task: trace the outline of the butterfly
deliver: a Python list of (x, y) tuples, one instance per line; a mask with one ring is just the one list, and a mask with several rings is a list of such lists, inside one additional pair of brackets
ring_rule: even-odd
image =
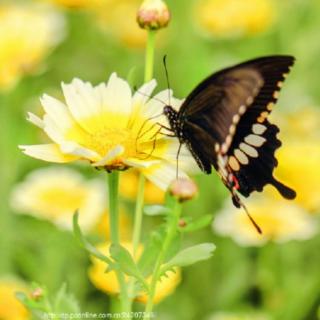
[[(219, 71), (211, 75), (199, 84), (187, 97), (177, 112), (170, 104), (164, 107), (163, 112), (169, 123), (170, 129), (179, 140), (181, 145), (185, 144), (202, 171), (208, 174), (212, 173), (212, 166), (217, 171), (224, 184), (231, 192), (233, 204), (238, 208), (243, 207), (247, 211), (237, 193), (247, 197), (254, 191), (261, 192), (266, 184), (272, 184), (285, 199), (295, 199), (296, 192), (279, 181), (274, 177), (273, 172), (278, 163), (274, 152), (281, 146), (281, 142), (277, 137), (279, 130), (277, 126), (269, 122), (268, 117), (277, 101), (280, 90), (286, 77), (294, 63), (294, 56), (276, 55), (257, 58)], [(259, 228), (248, 214), (260, 233)]]

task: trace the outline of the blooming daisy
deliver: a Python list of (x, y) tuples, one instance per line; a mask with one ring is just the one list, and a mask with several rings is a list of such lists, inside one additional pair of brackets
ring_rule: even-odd
[(7, 89), (13, 87), (21, 77), (25, 74), (31, 73), (38, 69), (44, 59), (52, 49), (56, 45), (60, 42), (64, 34), (64, 20), (62, 16), (50, 8), (38, 5), (32, 5), (2, 4), (0, 7), (0, 89)]
[(79, 212), (79, 223), (83, 231), (88, 231), (95, 227), (101, 219), (107, 205), (105, 197), (105, 189), (104, 184), (97, 180), (92, 180), (86, 181), (82, 175), (73, 170), (65, 168), (50, 167), (36, 170), (28, 174), (23, 182), (16, 185), (13, 190), (11, 197), (11, 205), (16, 212), (29, 214), (38, 218), (50, 221), (62, 229), (72, 230), (72, 217), (77, 209)]
[(247, 216), (231, 205), (229, 200), (215, 218), (213, 224), (214, 231), (221, 235), (230, 237), (241, 246), (258, 246), (263, 245), (269, 241), (281, 243), (293, 240), (305, 240), (314, 236), (317, 230), (314, 219), (305, 210), (298, 206), (285, 200), (276, 200), (270, 196), (268, 197), (261, 195), (254, 195), (245, 202), (251, 215), (263, 231), (262, 235), (257, 233), (256, 229), (252, 225)]
[[(118, 281), (116, 275), (114, 271), (106, 272), (106, 264), (100, 260), (93, 257), (92, 260), (92, 264), (89, 270), (89, 277), (92, 283), (99, 289), (109, 294), (119, 294), (119, 286)], [(181, 280), (181, 271), (179, 268), (175, 268), (175, 272), (171, 271), (166, 274), (168, 276), (162, 278), (157, 285), (155, 294), (154, 299), (154, 303), (159, 303), (166, 297), (173, 293), (176, 288)], [(110, 243), (106, 243), (98, 246), (99, 251), (108, 256), (109, 252)], [(136, 300), (146, 304), (148, 297), (145, 293), (141, 292), (136, 298)], [(133, 253), (133, 248), (132, 243), (128, 242), (121, 243), (129, 252)], [(141, 244), (138, 248), (138, 256), (142, 254), (143, 247)], [(147, 282), (150, 282), (150, 279), (147, 279)]]
[[(93, 167), (109, 170), (122, 170), (132, 167), (136, 168), (151, 181), (164, 190), (176, 177), (176, 156), (179, 144), (176, 138), (167, 136), (159, 131), (160, 126), (169, 126), (162, 112), (164, 105), (170, 102), (174, 107), (178, 108), (182, 101), (174, 98), (171, 91), (167, 90), (160, 92), (153, 98), (149, 98), (156, 85), (155, 79), (145, 84), (133, 94), (127, 82), (113, 73), (106, 84), (102, 83), (94, 87), (90, 83), (75, 79), (69, 84), (62, 84), (65, 103), (45, 94), (41, 100), (45, 113), (42, 119), (29, 112), (29, 121), (41, 128), (52, 141), (52, 143), (39, 145), (28, 145), (20, 146), (24, 153), (32, 157), (50, 162), (63, 163), (79, 160), (88, 160)], [(194, 161), (188, 152), (184, 149), (180, 152), (179, 161), (179, 178), (188, 178), (182, 169), (195, 165)]]

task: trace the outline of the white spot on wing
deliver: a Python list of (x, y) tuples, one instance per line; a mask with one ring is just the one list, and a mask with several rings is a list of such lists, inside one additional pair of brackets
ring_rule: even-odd
[(255, 124), (252, 126), (252, 130), (254, 134), (256, 134), (260, 135), (264, 133), (266, 131), (267, 127), (261, 124)]
[(248, 164), (249, 162), (249, 160), (245, 153), (238, 149), (235, 149), (234, 152), (235, 157), (236, 157), (241, 164)]
[(245, 152), (245, 153), (251, 157), (256, 158), (258, 157), (258, 153), (256, 149), (249, 145), (245, 143), (240, 143), (240, 145), (239, 146), (241, 150)]
[(244, 140), (247, 143), (253, 146), (259, 147), (263, 145), (263, 144), (266, 140), (265, 138), (257, 135), (251, 134), (247, 136), (246, 136)]

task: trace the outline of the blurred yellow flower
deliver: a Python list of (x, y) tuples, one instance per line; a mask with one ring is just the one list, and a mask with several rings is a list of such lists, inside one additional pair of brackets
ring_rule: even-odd
[(201, 29), (210, 35), (218, 37), (227, 37), (251, 35), (265, 31), (272, 23), (274, 19), (275, 11), (271, 0), (201, 0), (197, 2), (196, 11), (196, 20)]
[[(137, 169), (160, 188), (165, 189), (175, 179), (176, 171), (176, 155), (179, 145), (178, 139), (159, 134), (159, 124), (168, 126), (167, 120), (162, 113), (163, 103), (168, 103), (169, 99), (176, 108), (180, 107), (181, 101), (174, 98), (171, 91), (165, 90), (157, 94), (154, 99), (148, 99), (156, 85), (155, 79), (142, 86), (133, 96), (127, 82), (113, 73), (110, 77), (108, 83), (102, 83), (94, 88), (90, 83), (75, 79), (69, 84), (62, 84), (66, 104), (45, 94), (41, 100), (45, 113), (43, 120), (33, 114), (29, 113), (29, 121), (44, 130), (53, 143), (40, 145), (20, 146), (24, 153), (35, 158), (51, 162), (63, 163), (78, 160), (88, 160), (93, 167), (111, 170), (120, 170), (132, 167)], [(179, 178), (188, 178), (183, 169), (195, 163), (189, 153), (185, 149), (180, 153), (179, 162)]]
[(63, 37), (64, 22), (63, 17), (53, 10), (45, 6), (29, 5), (8, 5), (2, 4), (0, 7), (0, 89), (8, 89), (14, 86), (23, 75), (37, 71), (43, 60), (53, 48)]
[(62, 229), (72, 230), (72, 218), (76, 210), (79, 210), (79, 223), (83, 231), (88, 231), (95, 227), (100, 219), (106, 207), (105, 191), (104, 184), (97, 180), (85, 180), (83, 176), (74, 170), (63, 168), (50, 167), (36, 170), (27, 175), (24, 181), (15, 186), (11, 198), (11, 205), (17, 212), (26, 213), (41, 219), (48, 220), (55, 224)]
[[(114, 271), (106, 273), (106, 264), (100, 260), (96, 258), (92, 258), (92, 265), (89, 270), (89, 277), (92, 283), (99, 289), (109, 294), (119, 294), (119, 287), (118, 283), (117, 278)], [(157, 286), (155, 295), (154, 299), (154, 303), (159, 303), (166, 297), (174, 292), (175, 288), (177, 287), (181, 280), (181, 270), (176, 267), (175, 272), (168, 272), (167, 275), (169, 277), (163, 277)], [(106, 243), (98, 246), (98, 250), (104, 254), (109, 256), (109, 243)], [(146, 304), (148, 296), (142, 292), (136, 299), (136, 300)], [(133, 249), (132, 243), (128, 242), (122, 243), (122, 244), (128, 251), (132, 253)], [(143, 248), (141, 244), (138, 249), (138, 256), (141, 255)]]
[(15, 296), (16, 292), (25, 292), (26, 288), (23, 284), (16, 280), (12, 279), (0, 279), (0, 320), (29, 320), (30, 318), (29, 312), (26, 309), (17, 299)]
[(103, 0), (46, 0), (55, 3), (58, 5), (69, 8), (86, 8), (91, 7), (102, 1)]
[(280, 179), (284, 181), (294, 189), (297, 193), (297, 197), (294, 201), (310, 212), (320, 213), (320, 193), (319, 189), (320, 175), (320, 171), (319, 167), (320, 161), (320, 145), (319, 140), (309, 140), (303, 136), (300, 141), (284, 144), (282, 148), (278, 151), (277, 156), (279, 164), (275, 171), (276, 176)]
[(277, 151), (277, 156), (279, 164), (275, 171), (275, 175), (284, 181), (297, 191), (297, 196), (295, 202), (310, 212), (320, 213), (320, 202), (319, 191), (320, 171), (319, 167), (320, 159), (320, 112), (319, 108), (305, 107), (284, 115), (279, 114), (277, 117), (281, 130), (280, 137), (283, 142), (283, 146)]
[[(119, 231), (120, 239), (124, 240), (128, 240), (132, 237), (131, 230), (132, 232), (131, 224), (132, 224), (130, 219), (128, 215), (123, 208), (120, 208), (119, 213)], [(97, 226), (97, 230), (100, 236), (107, 241), (110, 240), (110, 227), (109, 214), (106, 210), (103, 215)]]
[(140, 0), (101, 0), (100, 5), (93, 7), (93, 12), (96, 16), (99, 24), (102, 29), (103, 30), (128, 47), (139, 48), (144, 48), (145, 46), (147, 34), (145, 30), (140, 29), (136, 20), (136, 15), (141, 2)]
[[(135, 170), (126, 170), (122, 175), (120, 181), (120, 194), (125, 198), (132, 201), (135, 201), (137, 196), (137, 189), (139, 176), (139, 172)], [(145, 203), (150, 204), (161, 204), (164, 202), (165, 192), (158, 187), (154, 184), (146, 180), (145, 187), (145, 193), (144, 195)]]
[(258, 234), (245, 213), (235, 207), (228, 201), (221, 211), (216, 216), (213, 223), (214, 230), (219, 234), (225, 236), (229, 236), (240, 245), (245, 246), (257, 246), (264, 245), (267, 241), (272, 241), (280, 243), (292, 240), (305, 240), (314, 236), (317, 230), (314, 219), (304, 210), (292, 202), (267, 196), (259, 194), (254, 194), (250, 199), (246, 200), (247, 207), (251, 215), (263, 231), (262, 235)]

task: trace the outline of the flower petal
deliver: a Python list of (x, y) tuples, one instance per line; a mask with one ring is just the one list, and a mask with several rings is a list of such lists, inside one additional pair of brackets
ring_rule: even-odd
[(70, 155), (78, 156), (79, 157), (84, 159), (88, 159), (92, 161), (96, 161), (102, 157), (99, 154), (94, 151), (81, 146), (78, 144), (72, 141), (65, 141), (60, 145), (61, 151)]
[[(148, 179), (153, 183), (163, 190), (167, 190), (167, 189), (172, 182), (176, 179), (176, 166), (169, 163), (162, 162), (161, 164), (152, 166), (149, 168), (141, 170), (142, 172), (146, 177)], [(178, 173), (178, 179), (183, 178), (188, 179), (188, 177), (183, 171), (179, 170)]]
[(61, 163), (71, 162), (76, 160), (80, 158), (78, 157), (73, 155), (69, 155), (63, 154), (60, 150), (59, 146), (56, 144), (43, 144), (39, 145), (20, 145), (19, 147), (25, 154), (35, 158), (38, 159), (50, 162)]
[(27, 115), (27, 121), (28, 121), (38, 127), (42, 129), (44, 128), (44, 123), (42, 119), (34, 114), (30, 112), (28, 112)]
[(103, 166), (110, 164), (114, 159), (124, 153), (125, 150), (123, 146), (119, 145), (117, 146), (109, 152), (108, 153), (105, 157), (98, 161), (92, 164), (92, 166), (96, 167)]

